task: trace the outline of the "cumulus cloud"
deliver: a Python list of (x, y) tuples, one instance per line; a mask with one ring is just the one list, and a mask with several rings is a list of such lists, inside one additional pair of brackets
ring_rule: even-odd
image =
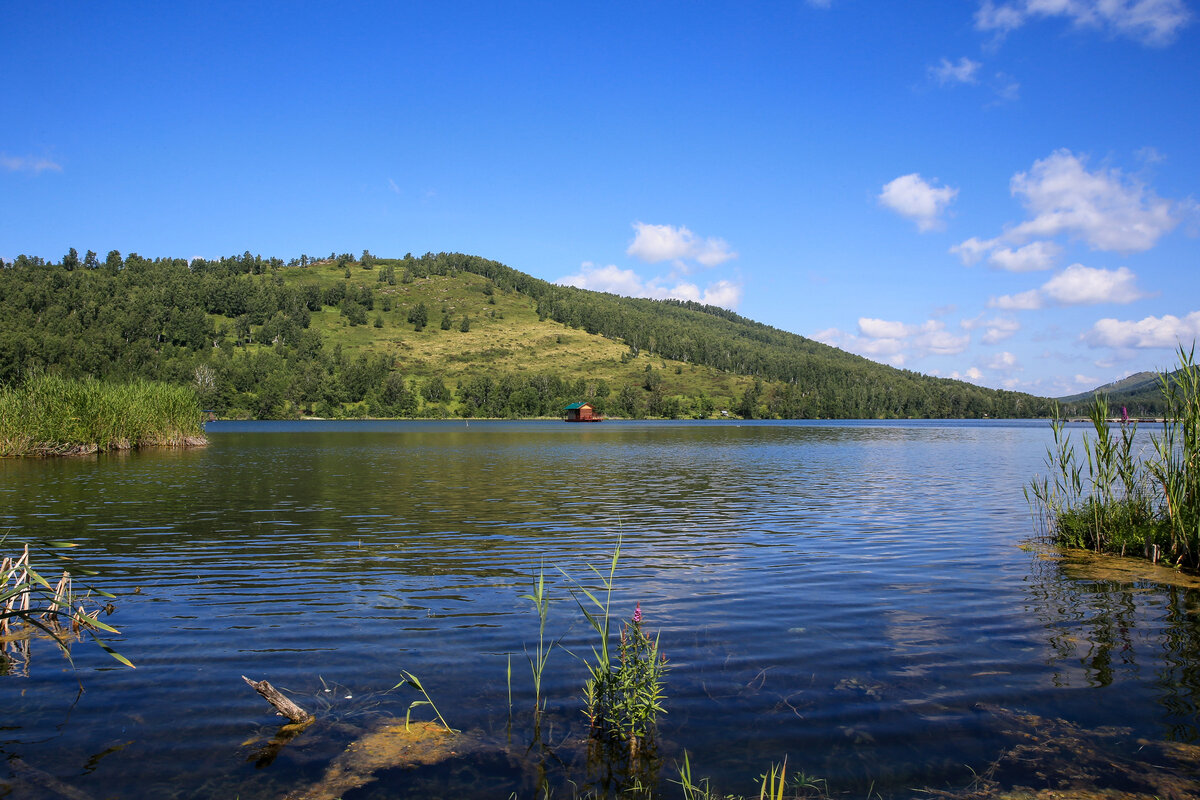
[(953, 254), (958, 255), (963, 264), (969, 266), (977, 263), (999, 244), (999, 239), (981, 240), (976, 237), (972, 237), (948, 249)]
[(938, 64), (928, 67), (929, 77), (940, 86), (950, 86), (960, 84), (973, 84), (978, 82), (977, 73), (982, 64), (964, 56), (956, 62), (952, 62), (945, 58), (941, 58)]
[(1062, 247), (1051, 241), (1036, 241), (1016, 249), (1008, 248), (996, 248), (990, 254), (988, 260), (991, 265), (1000, 269), (1013, 272), (1039, 271), (1052, 268), (1057, 258), (1062, 253)]
[(983, 379), (984, 375), (977, 367), (972, 367), (962, 372), (956, 370), (944, 375), (936, 370), (931, 372), (932, 375), (958, 380), (977, 382)]
[(627, 254), (647, 263), (658, 263), (666, 261), (682, 262), (687, 259), (692, 259), (707, 267), (712, 267), (737, 257), (737, 253), (732, 251), (723, 239), (712, 237), (700, 239), (685, 226), (645, 224), (639, 221), (632, 223), (636, 233), (633, 241), (626, 250)]
[(1000, 236), (988, 239), (972, 237), (951, 247), (949, 251), (970, 267), (986, 258), (991, 266), (1008, 271), (1019, 272), (1050, 269), (1062, 252), (1062, 247), (1051, 238), (1061, 236), (1082, 240), (1094, 250), (1126, 252), (1146, 251), (1183, 221), (1191, 218), (1193, 200), (1174, 201), (1162, 198), (1139, 180), (1114, 168), (1086, 169), (1086, 159), (1061, 148), (1035, 164), (1028, 171), (1015, 173), (1010, 182), (1011, 195), (1020, 198), (1030, 217), (1016, 225), (1008, 225)]
[(1041, 290), (1044, 296), (1061, 305), (1089, 305), (1105, 303), (1129, 303), (1146, 296), (1136, 287), (1136, 275), (1126, 267), (1121, 267), (1116, 270), (1108, 270), (1087, 267), (1081, 264), (1073, 264), (1044, 284)]
[(11, 172), (30, 172), (37, 174), (47, 171), (62, 172), (62, 166), (55, 161), (42, 157), (18, 156), (10, 156), (6, 154), (0, 153), (0, 169)]
[(817, 332), (810, 337), (825, 343), (900, 367), (911, 359), (930, 355), (955, 355), (964, 351), (970, 343), (970, 334), (957, 335), (946, 330), (944, 321), (933, 319), (917, 324), (908, 324), (903, 322), (863, 317), (858, 320), (858, 333), (852, 333), (833, 328)]
[(984, 329), (984, 333), (980, 340), (985, 344), (994, 344), (1012, 337), (1021, 327), (1019, 322), (1011, 317), (997, 316), (985, 320), (983, 313), (974, 318), (962, 320), (961, 325), (966, 330)]
[(726, 280), (718, 280), (703, 288), (694, 283), (678, 281), (669, 284), (661, 278), (656, 277), (648, 281), (644, 280), (632, 270), (620, 268), (614, 265), (598, 266), (590, 262), (583, 262), (579, 273), (559, 278), (557, 284), (633, 297), (645, 297), (653, 299), (670, 299), (689, 300), (705, 304), (734, 309), (740, 304), (743, 290), (743, 285)]
[(1108, 303), (1126, 304), (1148, 296), (1136, 286), (1136, 275), (1126, 267), (1110, 270), (1090, 268), (1078, 263), (1068, 267), (1053, 277), (1037, 289), (1013, 295), (1005, 295), (989, 300), (990, 307), (1012, 310), (1027, 310), (1040, 308), (1048, 304), (1067, 305), (1092, 305)]
[(1010, 295), (1003, 295), (989, 299), (987, 306), (1004, 310), (1034, 310), (1042, 307), (1042, 298), (1040, 292), (1036, 289)]
[(878, 199), (883, 205), (916, 223), (919, 231), (924, 232), (940, 228), (943, 224), (941, 218), (947, 207), (957, 194), (959, 189), (946, 186), (938, 187), (926, 181), (917, 173), (911, 173), (897, 178), (884, 185)]
[(1200, 311), (1194, 311), (1182, 318), (1170, 314), (1160, 317), (1148, 316), (1139, 321), (1125, 321), (1109, 318), (1099, 320), (1082, 337), (1090, 347), (1143, 348), (1174, 348), (1180, 345), (1191, 347), (1200, 336)]
[(1013, 354), (1007, 351), (1003, 351), (994, 355), (987, 365), (989, 369), (1002, 372), (1010, 372), (1020, 368), (1017, 357)]
[(1002, 37), (1021, 27), (1034, 18), (1065, 18), (1078, 28), (1088, 28), (1128, 37), (1148, 45), (1162, 46), (1171, 43), (1191, 19), (1191, 14), (1183, 0), (1017, 0), (1013, 2), (997, 4), (991, 0), (983, 0), (975, 16), (975, 29)]
[(1082, 239), (1093, 249), (1124, 252), (1144, 251), (1154, 246), (1160, 238), (1179, 224), (1172, 202), (1159, 197), (1136, 179), (1125, 175), (1120, 170), (1102, 168), (1089, 173), (1085, 160), (1062, 148), (1044, 159), (1036, 161), (1030, 171), (1015, 174), (1010, 183), (1012, 194), (1021, 198), (1033, 217), (1006, 232), (1007, 239), (1015, 241), (1064, 235)]

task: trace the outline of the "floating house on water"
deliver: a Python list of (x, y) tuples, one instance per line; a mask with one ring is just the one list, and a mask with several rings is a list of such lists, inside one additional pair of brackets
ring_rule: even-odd
[(585, 402), (581, 402), (571, 404), (564, 408), (564, 420), (570, 422), (597, 422), (602, 421), (602, 417), (595, 413), (592, 404)]

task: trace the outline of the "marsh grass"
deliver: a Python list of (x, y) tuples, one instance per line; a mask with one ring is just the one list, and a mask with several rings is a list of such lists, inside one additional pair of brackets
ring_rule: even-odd
[(1160, 555), (1178, 566), (1200, 567), (1200, 366), (1194, 361), (1194, 351), (1179, 350), (1180, 368), (1171, 376), (1159, 374), (1160, 388), (1167, 408), (1161, 433), (1150, 437), (1151, 447), (1148, 453), (1135, 451), (1136, 422), (1123, 424), (1114, 432), (1106, 398), (1097, 395), (1088, 410), (1093, 434), (1083, 433), (1078, 450), (1057, 411), (1051, 423), (1054, 440), (1046, 455), (1049, 477), (1035, 477), (1025, 494), (1055, 544), (1117, 554), (1143, 554), (1155, 561)]
[(0, 457), (77, 455), (152, 446), (182, 447), (206, 445), (196, 394), (192, 388), (142, 380), (125, 383), (102, 382), (93, 378), (69, 379), (47, 374), (33, 374), (18, 386), (0, 389)]

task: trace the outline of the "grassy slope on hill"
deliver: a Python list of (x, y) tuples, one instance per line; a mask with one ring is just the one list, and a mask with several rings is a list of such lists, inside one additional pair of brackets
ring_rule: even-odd
[[(623, 358), (630, 350), (622, 342), (578, 330), (549, 319), (539, 319), (535, 301), (515, 290), (497, 287), (489, 278), (462, 271), (453, 276), (433, 274), (404, 283), (400, 273), (394, 286), (378, 281), (377, 272), (351, 265), (348, 279), (344, 268), (327, 261), (306, 269), (285, 268), (279, 271), (286, 283), (296, 286), (314, 282), (324, 290), (343, 282), (374, 289), (380, 296), (365, 325), (352, 326), (337, 307), (327, 306), (311, 315), (311, 329), (322, 334), (327, 349), (341, 344), (344, 352), (389, 356), (405, 374), (423, 378), (441, 374), (451, 385), (487, 370), (495, 374), (548, 373), (606, 381), (614, 391), (624, 384), (643, 385), (647, 367), (660, 374), (665, 394), (695, 397), (705, 392), (721, 407), (729, 408), (753, 383), (753, 378), (710, 368), (642, 354), (639, 358)], [(429, 322), (420, 332), (407, 320), (408, 312), (419, 303), (426, 305)], [(444, 307), (452, 320), (449, 330), (442, 330), (439, 325)], [(392, 311), (382, 311), (382, 298), (392, 298)], [(470, 318), (469, 331), (461, 331), (462, 316)], [(373, 326), (376, 315), (384, 321), (381, 329)], [(381, 260), (382, 266), (403, 263)]]

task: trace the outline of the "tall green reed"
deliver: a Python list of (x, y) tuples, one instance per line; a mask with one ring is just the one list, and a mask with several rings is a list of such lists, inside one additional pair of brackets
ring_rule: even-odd
[(30, 374), (20, 385), (0, 389), (0, 456), (47, 456), (100, 452), (148, 446), (185, 446), (205, 443), (199, 411), (199, 404), (193, 388), (142, 380), (125, 383), (102, 382), (93, 378), (69, 379), (54, 374)]
[(599, 582), (600, 592), (593, 592), (576, 581), (576, 601), (599, 640), (592, 648), (593, 660), (586, 663), (590, 674), (583, 687), (590, 734), (593, 739), (625, 743), (632, 759), (640, 754), (653, 735), (658, 714), (665, 714), (663, 680), (667, 670), (667, 660), (660, 652), (658, 636), (652, 638), (642, 629), (643, 616), (639, 603), (630, 619), (622, 627), (614, 660), (611, 644), (612, 598), (621, 551), (621, 538), (619, 537), (606, 575), (590, 564), (589, 569)]
[(1151, 435), (1152, 452), (1146, 455), (1135, 450), (1136, 422), (1123, 423), (1114, 434), (1107, 398), (1097, 395), (1088, 409), (1093, 434), (1081, 436), (1082, 459), (1078, 456), (1057, 406), (1051, 424), (1055, 439), (1045, 458), (1051, 477), (1034, 477), (1025, 493), (1053, 538), (1059, 544), (1121, 554), (1140, 550), (1154, 558), (1160, 552), (1176, 565), (1200, 566), (1200, 367), (1194, 361), (1194, 350), (1179, 349), (1180, 368), (1172, 374), (1160, 374), (1160, 387), (1167, 407), (1160, 436)]
[[(526, 647), (526, 654), (530, 663), (535, 692), (535, 721), (546, 710), (542, 696), (542, 681), (548, 659), (557, 642), (546, 642), (545, 632), (550, 602), (545, 585), (544, 569), (539, 569), (531, 594), (522, 595), (521, 599), (529, 600), (535, 605), (539, 618), (539, 634), (535, 652), (531, 654)], [(509, 701), (511, 714), (511, 661), (509, 667)]]

